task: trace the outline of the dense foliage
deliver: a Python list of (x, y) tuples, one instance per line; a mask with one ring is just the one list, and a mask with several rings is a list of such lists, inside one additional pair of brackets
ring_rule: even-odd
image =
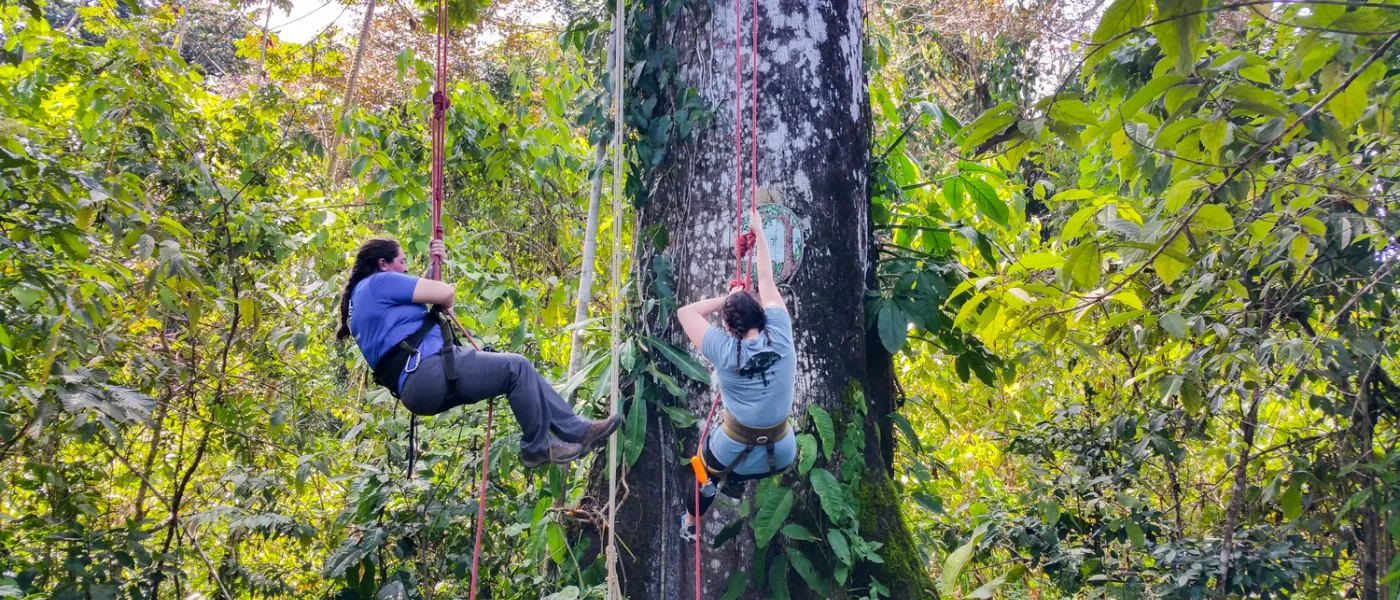
[[(1099, 10), (1066, 3), (979, 4), (956, 21), (953, 2), (870, 1), (865, 56), (873, 117), (871, 212), (880, 263), (879, 289), (868, 290), (866, 322), (896, 359), (900, 412), (867, 415), (859, 389), (848, 394), (861, 419), (889, 419), (899, 433), (895, 493), (916, 533), (913, 550), (869, 541), (858, 508), (859, 460), (826, 469), (833, 452), (855, 457), (867, 443), (860, 422), (834, 424), (820, 408), (804, 413), (799, 471), (820, 493), (822, 533), (788, 521), (793, 492), (765, 483), (740, 511), (762, 544), (782, 544), (781, 558), (734, 583), (780, 599), (803, 587), (829, 597), (889, 597), (885, 584), (846, 577), (860, 563), (922, 564), (947, 597), (1395, 597), (1400, 586), (1400, 360), (1400, 240), (1396, 113), (1400, 110), (1400, 4), (1115, 0)], [(348, 258), (364, 237), (394, 235), (416, 256), (427, 244), (427, 130), (433, 69), (421, 7), (395, 5), (379, 15), (357, 102), (339, 118), (353, 38), (330, 30), (305, 44), (278, 41), (258, 28), (272, 7), (194, 3), (195, 11), (138, 3), (76, 5), (25, 2), (0, 6), (0, 597), (39, 598), (466, 597), (488, 406), (478, 405), (424, 421), (417, 472), (405, 474), (408, 416), (331, 333)], [(605, 5), (512, 2), (453, 7), (463, 59), (454, 69), (448, 143), (448, 279), (458, 284), (459, 317), (487, 343), (532, 357), (585, 412), (601, 414), (610, 369), (623, 370), (631, 397), (622, 462), (636, 462), (649, 409), (693, 427), (677, 377), (708, 379), (695, 359), (647, 334), (675, 308), (664, 260), (651, 263), (655, 289), (593, 292), (593, 315), (622, 311), (636, 327), (616, 368), (607, 364), (605, 321), (569, 324), (582, 269), (607, 273), (608, 245), (582, 264), (591, 183), (610, 176), (594, 162), (594, 146), (610, 137)], [(516, 457), (513, 420), (495, 420), (482, 582), (494, 598), (601, 598), (601, 506), (586, 463), (526, 473)], [(628, 38), (628, 198), (643, 205), (661, 155), (714, 116), (676, 79), (676, 57), (649, 35), (684, 6), (675, 2), (634, 3)], [(1093, 15), (1075, 46), (1059, 44), (1067, 10)], [(571, 328), (586, 331), (581, 369), (568, 373)], [(645, 231), (638, 242), (664, 244), (665, 232)], [(521, 17), (521, 11), (553, 15), (545, 26)], [(345, 164), (326, 166), (330, 144)]]

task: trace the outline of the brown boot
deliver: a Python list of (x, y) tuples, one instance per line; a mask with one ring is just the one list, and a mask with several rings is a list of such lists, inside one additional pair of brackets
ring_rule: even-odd
[(590, 452), (606, 444), (607, 440), (622, 424), (622, 416), (616, 415), (604, 419), (591, 421), (584, 435), (579, 443), (585, 448), (585, 452)]
[(527, 468), (535, 468), (547, 463), (566, 465), (584, 454), (585, 446), (578, 443), (566, 442), (551, 435), (549, 439), (549, 444), (546, 450), (538, 454), (532, 454), (528, 452), (522, 451), (520, 456), (522, 464)]

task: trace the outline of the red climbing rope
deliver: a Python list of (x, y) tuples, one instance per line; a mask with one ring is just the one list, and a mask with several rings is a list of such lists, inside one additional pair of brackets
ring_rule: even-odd
[[(726, 290), (740, 284), (747, 290), (753, 289), (750, 275), (753, 271), (754, 255), (751, 251), (755, 243), (754, 234), (743, 231), (742, 188), (742, 75), (740, 26), (742, 21), (740, 0), (735, 0), (736, 43), (735, 48), (735, 146), (736, 206), (736, 238), (735, 243), (736, 273)], [(752, 31), (751, 64), (751, 164), (750, 209), (756, 211), (757, 169), (758, 26), (758, 0), (753, 0), (751, 21)], [(694, 489), (695, 503), (695, 564), (694, 583), (696, 600), (701, 600), (702, 591), (700, 491), (700, 482), (697, 477)], [(703, 456), (704, 448), (709, 436), (714, 415), (722, 397), (721, 392), (717, 390), (706, 419), (697, 449), (697, 455)]]
[[(444, 194), (445, 146), (446, 114), (451, 102), (446, 89), (449, 45), (447, 36), (448, 18), (446, 0), (439, 0), (438, 7), (435, 90), (432, 97), (433, 115), (430, 127), (431, 143), (432, 235), (433, 241), (443, 240), (442, 209)], [(494, 401), (489, 399), (486, 433), (482, 461), (482, 469), (478, 497), (478, 509), (472, 567), (470, 598), (476, 599), (478, 585), (478, 569), (484, 520), (485, 493), (488, 477), (494, 407)], [(455, 316), (448, 312), (446, 314), (475, 350), (480, 350), (480, 346)], [(440, 257), (433, 256), (431, 278), (440, 280), (442, 268)]]

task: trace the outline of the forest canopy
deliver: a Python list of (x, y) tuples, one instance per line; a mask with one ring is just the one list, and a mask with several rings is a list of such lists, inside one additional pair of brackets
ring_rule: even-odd
[[(704, 549), (743, 544), (751, 563), (727, 569), (713, 598), (1400, 598), (1400, 128), (1400, 4), (1385, 0), (1028, 0), (870, 0), (860, 5), (858, 112), (868, 134), (829, 143), (862, 157), (850, 236), (869, 242), (870, 276), (840, 283), (861, 290), (861, 315), (797, 311), (795, 321), (857, 325), (889, 372), (871, 375), (893, 392), (888, 408), (859, 386), (837, 380), (845, 413), (798, 401), (798, 465), (737, 501)], [(419, 457), (409, 477), (410, 415), (372, 376), (356, 346), (335, 340), (341, 293), (357, 246), (375, 236), (401, 240), (413, 275), (427, 269), (436, 2), (326, 3), (341, 16), (303, 41), (284, 40), (274, 27), (305, 3), (18, 0), (0, 8), (0, 598), (468, 598), (482, 465), (489, 464), (480, 572), (482, 598), (606, 598), (607, 456), (527, 471), (518, 456), (519, 427), (498, 409), (487, 456), (485, 402), (418, 422)], [(608, 415), (611, 376), (621, 379), (620, 503), (663, 504), (629, 472), (651, 449), (673, 467), (688, 460), (705, 414), (686, 398), (711, 397), (708, 371), (669, 326), (680, 296), (668, 243), (681, 233), (637, 224), (664, 210), (674, 157), (704, 131), (733, 131), (734, 106), (706, 101), (690, 63), (712, 57), (677, 53), (672, 26), (726, 15), (733, 3), (639, 0), (626, 3), (625, 65), (609, 60), (612, 4), (571, 0), (450, 0), (444, 279), (457, 284), (456, 317), (485, 344), (529, 357), (583, 415)], [(610, 168), (614, 85), (623, 85), (623, 173)], [(762, 2), (760, 32), (776, 36), (786, 6)], [(836, 19), (848, 3), (812, 0), (812, 20)], [(760, 45), (761, 75), (777, 82), (776, 44)], [(608, 213), (614, 175), (624, 177), (621, 220)], [(608, 286), (615, 232), (621, 239), (621, 284)], [(609, 355), (612, 315), (622, 323), (619, 359)], [(615, 525), (671, 533), (678, 521)], [(821, 260), (826, 239), (808, 238), (807, 260)]]

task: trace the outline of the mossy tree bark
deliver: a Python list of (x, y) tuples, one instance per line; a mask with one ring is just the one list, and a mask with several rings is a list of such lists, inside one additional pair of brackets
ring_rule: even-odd
[[(782, 285), (793, 319), (799, 366), (793, 420), (809, 433), (808, 405), (819, 405), (832, 414), (839, 435), (858, 414), (853, 399), (865, 405), (863, 461), (867, 467), (857, 491), (861, 536), (882, 543), (883, 564), (858, 562), (845, 587), (858, 588), (874, 576), (898, 598), (930, 597), (932, 585), (899, 512), (898, 495), (888, 475), (892, 447), (888, 420), (893, 394), (891, 357), (865, 329), (865, 288), (875, 280), (867, 182), (871, 122), (862, 60), (864, 5), (858, 0), (765, 0), (759, 5), (758, 180), (760, 201), (779, 202), (796, 213), (806, 238), (806, 254), (792, 278)], [(697, 89), (713, 117), (687, 141), (674, 145), (659, 166), (649, 202), (639, 210), (636, 263), (641, 288), (651, 294), (654, 259), (664, 255), (673, 267), (675, 299), (680, 305), (722, 293), (735, 268), (735, 35), (744, 36), (741, 122), (747, 132), (750, 117), (750, 2), (741, 2), (744, 19), (737, 29), (733, 3), (690, 2), (653, 34), (657, 43), (675, 47), (680, 85)], [(694, 481), (681, 464), (696, 448), (701, 426), (678, 429), (659, 411), (650, 409), (645, 451), (626, 478), (630, 492), (617, 517), (623, 589), (628, 598), (686, 599), (694, 596), (694, 545), (679, 538), (679, 518)], [(720, 598), (735, 573), (755, 570), (755, 544), (751, 528), (717, 549), (710, 545), (722, 529), (740, 518), (734, 505), (719, 499), (703, 521), (702, 597)], [(789, 522), (815, 524), (823, 512), (806, 476), (791, 468), (780, 481), (797, 493)], [(647, 313), (641, 328), (699, 356), (669, 315), (662, 322), (655, 311)], [(713, 389), (692, 382), (682, 403), (702, 419), (709, 410)], [(788, 579), (793, 598), (817, 597), (794, 572)], [(819, 572), (832, 574), (820, 544), (807, 547)], [(838, 449), (829, 463), (823, 456), (816, 465), (838, 475), (846, 456)], [(749, 141), (744, 136), (744, 207), (748, 206)], [(766, 559), (777, 558), (786, 542), (779, 534), (766, 550)], [(766, 581), (751, 583), (741, 598), (756, 598)], [(664, 246), (646, 241), (665, 237)], [(659, 227), (665, 236), (647, 236)], [(829, 597), (846, 597), (838, 588)]]

